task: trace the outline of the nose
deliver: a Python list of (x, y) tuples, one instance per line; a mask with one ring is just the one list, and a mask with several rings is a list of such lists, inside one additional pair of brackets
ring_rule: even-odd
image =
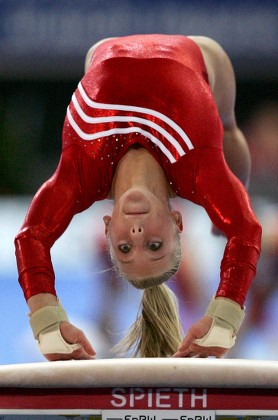
[(131, 233), (134, 237), (135, 234), (136, 236), (142, 234), (143, 232), (143, 226), (134, 226), (132, 227), (131, 228)]

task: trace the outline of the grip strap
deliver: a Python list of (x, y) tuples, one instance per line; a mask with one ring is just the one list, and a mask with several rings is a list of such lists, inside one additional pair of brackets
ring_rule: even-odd
[(70, 354), (81, 347), (79, 343), (73, 344), (67, 343), (64, 339), (61, 333), (60, 328), (58, 323), (56, 323), (39, 334), (38, 345), (41, 352), (43, 355), (55, 353), (62, 354)]
[(243, 309), (235, 302), (226, 298), (213, 298), (208, 307), (205, 315), (212, 317), (212, 324), (207, 334), (202, 338), (194, 340), (195, 343), (203, 347), (220, 347), (230, 349), (235, 343), (236, 339), (236, 335), (243, 321), (245, 314)]
[(68, 321), (67, 315), (60, 302), (58, 301), (58, 306), (47, 306), (40, 309), (35, 312), (30, 317), (30, 323), (33, 334), (35, 339), (38, 339), (40, 333), (44, 330), (54, 325), (63, 321)]
[(214, 318), (217, 318), (219, 323), (226, 327), (232, 327), (237, 334), (243, 321), (245, 314), (244, 309), (241, 308), (239, 304), (227, 298), (218, 297), (220, 298), (213, 298), (207, 308), (206, 315), (210, 316)]
[(61, 333), (60, 328), (60, 323), (64, 321), (68, 321), (67, 315), (60, 302), (58, 301), (58, 306), (47, 306), (40, 309), (35, 312), (30, 317), (30, 323), (34, 336), (38, 341), (39, 348), (42, 354), (46, 355), (47, 354), (55, 353), (64, 354), (70, 354), (74, 351), (81, 347), (79, 343), (73, 344), (67, 343), (64, 339)]

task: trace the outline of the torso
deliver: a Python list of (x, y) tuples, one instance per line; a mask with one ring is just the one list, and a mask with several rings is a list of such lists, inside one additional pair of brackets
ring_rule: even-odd
[(138, 144), (152, 154), (162, 167), (175, 193), (181, 196), (186, 196), (179, 185), (185, 181), (181, 177), (181, 172), (188, 158), (196, 148), (205, 147), (222, 148), (222, 126), (209, 84), (205, 64), (200, 50), (194, 41), (182, 36), (150, 35), (126, 37), (110, 40), (100, 45), (94, 53), (91, 66), (83, 78), (69, 107), (68, 117), (65, 121), (63, 137), (63, 148), (73, 144), (81, 147), (90, 158), (92, 167), (88, 173), (98, 187), (94, 199), (102, 199), (108, 195), (116, 166), (121, 158), (133, 145)]

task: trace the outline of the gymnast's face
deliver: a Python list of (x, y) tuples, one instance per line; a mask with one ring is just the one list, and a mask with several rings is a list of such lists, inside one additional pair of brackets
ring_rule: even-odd
[(112, 216), (104, 216), (104, 221), (106, 230), (106, 234), (109, 234), (113, 257), (117, 260), (118, 267), (125, 277), (131, 280), (139, 280), (148, 277), (156, 277), (162, 274), (170, 268), (172, 256), (176, 246), (177, 236), (177, 232), (182, 232), (182, 221), (180, 213), (176, 211), (171, 211), (168, 204), (163, 202), (151, 192), (137, 189), (132, 189), (123, 194), (115, 204), (113, 211)]

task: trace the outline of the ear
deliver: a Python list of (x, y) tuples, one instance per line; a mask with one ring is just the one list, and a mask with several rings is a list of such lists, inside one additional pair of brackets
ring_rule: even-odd
[(109, 234), (108, 233), (108, 230), (109, 224), (111, 220), (111, 217), (107, 215), (106, 214), (103, 218), (103, 219), (105, 226), (105, 235)]
[(183, 231), (183, 225), (182, 216), (180, 212), (175, 210), (176, 211), (172, 211), (172, 215), (180, 233)]

